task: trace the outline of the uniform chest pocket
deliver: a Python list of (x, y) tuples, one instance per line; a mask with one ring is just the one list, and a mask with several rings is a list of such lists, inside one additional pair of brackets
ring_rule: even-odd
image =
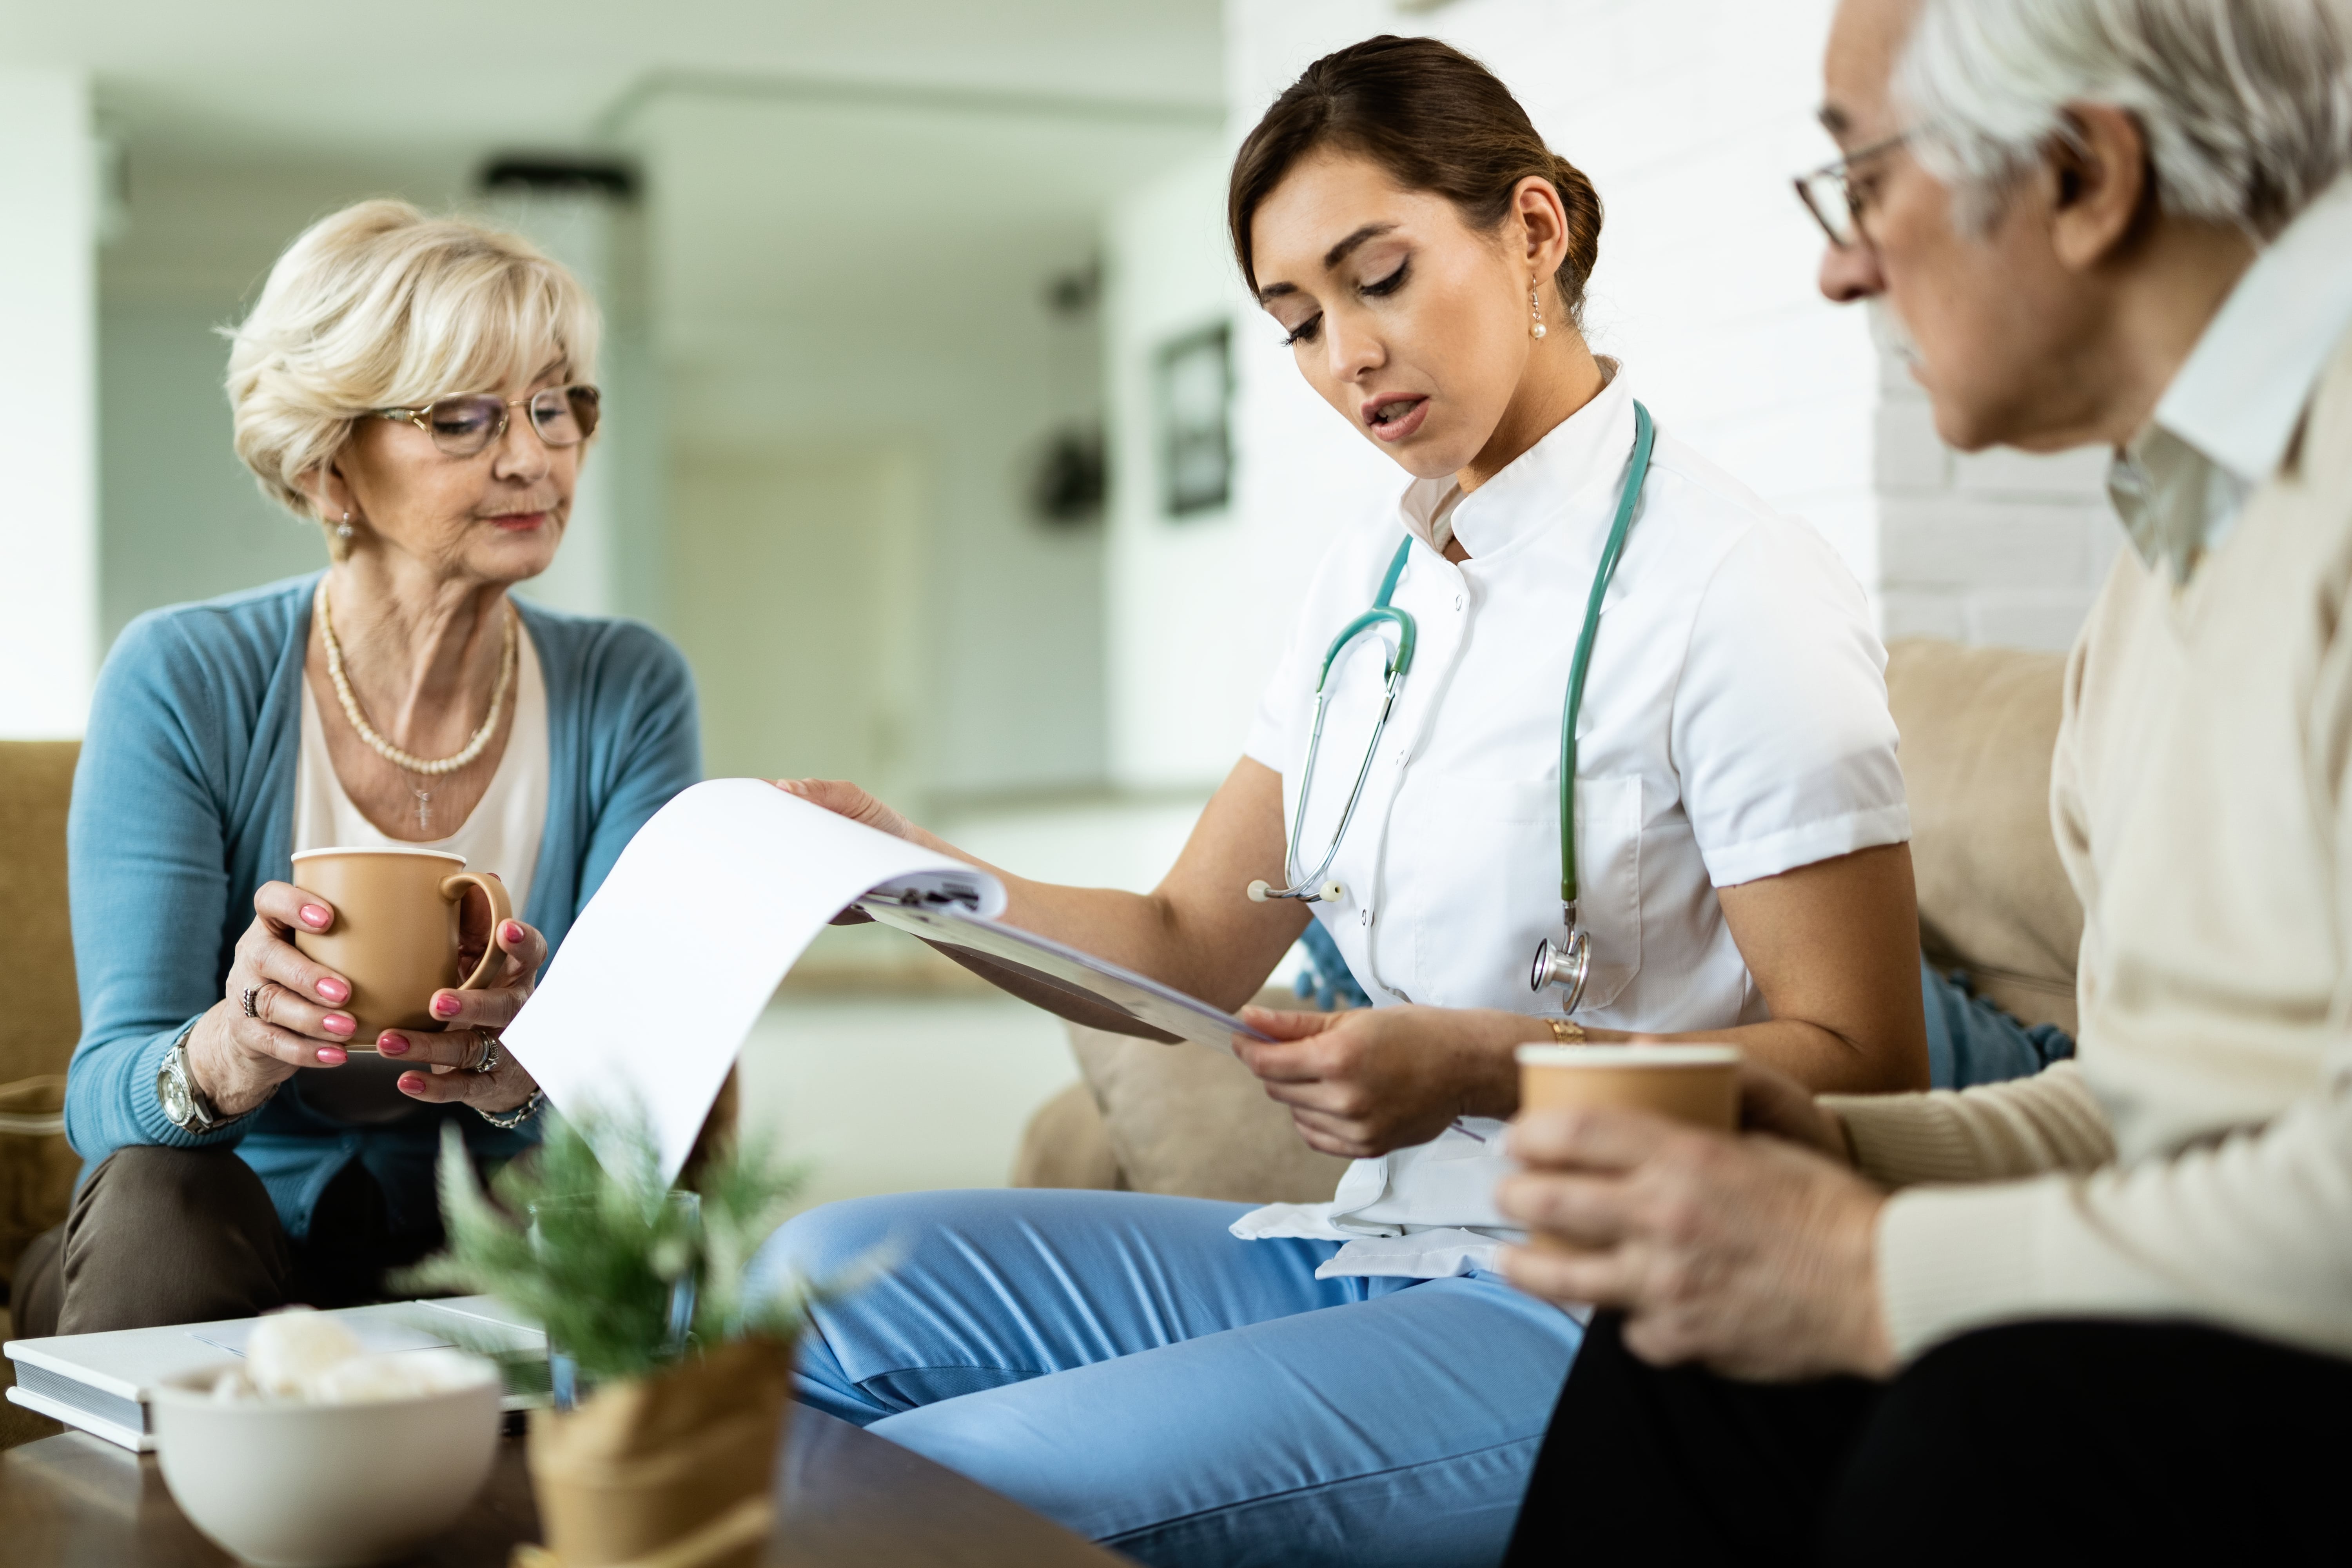
[(1638, 773), (1578, 781), (1576, 805), (1580, 920), (1592, 939), (1591, 968), (1577, 1011), (1587, 1014), (1609, 1006), (1639, 971), (1642, 963), (1641, 849), (1643, 817), (1643, 783)]
[[(1413, 779), (1400, 802), (1414, 828), (1391, 838), (1391, 905), (1413, 921), (1412, 978), (1403, 984), (1413, 1000), (1451, 1006), (1489, 1006), (1525, 1012), (1543, 1005), (1528, 989), (1528, 971), (1538, 942), (1559, 933), (1559, 794), (1552, 782), (1455, 775)], [(1577, 811), (1583, 922), (1594, 938), (1595, 963), (1580, 1012), (1604, 1005), (1622, 990), (1640, 966), (1639, 847), (1643, 799), (1639, 776), (1580, 781)]]

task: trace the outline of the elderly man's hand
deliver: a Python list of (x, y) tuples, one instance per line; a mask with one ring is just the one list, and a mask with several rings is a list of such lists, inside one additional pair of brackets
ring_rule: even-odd
[(1654, 1364), (1698, 1362), (1736, 1377), (1782, 1381), (1837, 1373), (1886, 1374), (1895, 1363), (1875, 1281), (1874, 1230), (1885, 1195), (1830, 1157), (1833, 1118), (1771, 1084), (1772, 1074), (1748, 1086), (1748, 1120), (1803, 1137), (1807, 1149), (1766, 1132), (1732, 1138), (1638, 1113), (1565, 1110), (1527, 1112), (1512, 1129), (1508, 1148), (1529, 1170), (1506, 1179), (1497, 1192), (1501, 1212), (1539, 1235), (1538, 1244), (1507, 1250), (1503, 1271), (1521, 1289), (1562, 1302), (1592, 1302), (1624, 1310), (1628, 1347)]

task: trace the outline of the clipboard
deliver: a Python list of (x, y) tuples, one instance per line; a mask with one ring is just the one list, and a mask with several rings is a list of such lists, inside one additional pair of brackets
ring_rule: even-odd
[(1231, 1038), (1237, 1034), (1256, 1040), (1272, 1039), (1234, 1016), (1192, 996), (1102, 959), (1038, 935), (980, 915), (969, 903), (936, 893), (891, 887), (875, 889), (853, 905), (875, 921), (938, 945), (961, 949), (1054, 989), (1124, 1014), (1165, 1044), (1187, 1039), (1231, 1054)]

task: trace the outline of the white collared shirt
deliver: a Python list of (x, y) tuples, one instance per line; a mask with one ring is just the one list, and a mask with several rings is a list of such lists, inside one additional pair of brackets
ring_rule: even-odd
[[(1591, 974), (1576, 1018), (1597, 1026), (1662, 1032), (1718, 1028), (1763, 1020), (1768, 1011), (1725, 924), (1714, 889), (1909, 837), (1883, 673), (1885, 658), (1863, 591), (1831, 547), (1685, 447), (1662, 425), (1624, 555), (1604, 604), (1580, 721), (1576, 797), (1581, 921), (1595, 944)], [(1370, 605), (1402, 537), (1417, 536), (1392, 603), (1416, 618), (1419, 647), (1332, 871), (1345, 897), (1311, 906), (1374, 1001), (1558, 1013), (1558, 992), (1531, 994), (1527, 977), (1538, 940), (1560, 935), (1558, 749), (1566, 682), (1594, 571), (1630, 462), (1635, 422), (1623, 377), (1444, 516), (1471, 558), (1456, 566), (1428, 543), (1453, 481), (1416, 481), (1394, 512), (1349, 530), (1319, 565), (1286, 655), (1266, 689), (1245, 752), (1284, 775), (1286, 826), (1295, 809), (1319, 665), (1334, 634)], [(1469, 1118), (1432, 1142), (1351, 1165), (1330, 1205), (1263, 1207), (1234, 1224), (1237, 1237), (1316, 1237), (1349, 1242), (1321, 1273), (1444, 1276), (1489, 1266), (1496, 1238), (1513, 1237), (1493, 1207), (1502, 1123)], [(1367, 637), (1335, 664), (1322, 752), (1292, 876), (1314, 870), (1363, 754), (1381, 693), (1381, 646)]]
[(2149, 426), (2114, 460), (2109, 491), (2137, 552), (2147, 564), (2168, 563), (2177, 581), (2186, 581), (2199, 554), (2226, 539), (2251, 492), (2275, 471), (2287, 450), (2310, 394), (2335, 347), (2352, 326), (2352, 176), (2345, 176), (2312, 201), (2257, 258), (2233, 289), (2163, 395)]

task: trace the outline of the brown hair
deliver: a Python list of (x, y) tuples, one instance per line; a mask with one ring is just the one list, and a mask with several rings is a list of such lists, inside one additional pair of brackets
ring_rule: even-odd
[(1369, 156), (1406, 189), (1432, 191), (1451, 199), (1466, 226), (1482, 232), (1494, 230), (1509, 213), (1513, 190), (1528, 176), (1546, 178), (1557, 190), (1567, 216), (1569, 249), (1555, 276), (1571, 319), (1580, 312), (1586, 281), (1597, 259), (1602, 205), (1586, 175), (1550, 151), (1508, 89), (1479, 62), (1434, 38), (1381, 35), (1318, 58), (1271, 105), (1237, 153), (1228, 185), (1228, 224), (1237, 262), (1254, 294), (1257, 289), (1249, 230), (1255, 209), (1303, 157), (1326, 146)]

